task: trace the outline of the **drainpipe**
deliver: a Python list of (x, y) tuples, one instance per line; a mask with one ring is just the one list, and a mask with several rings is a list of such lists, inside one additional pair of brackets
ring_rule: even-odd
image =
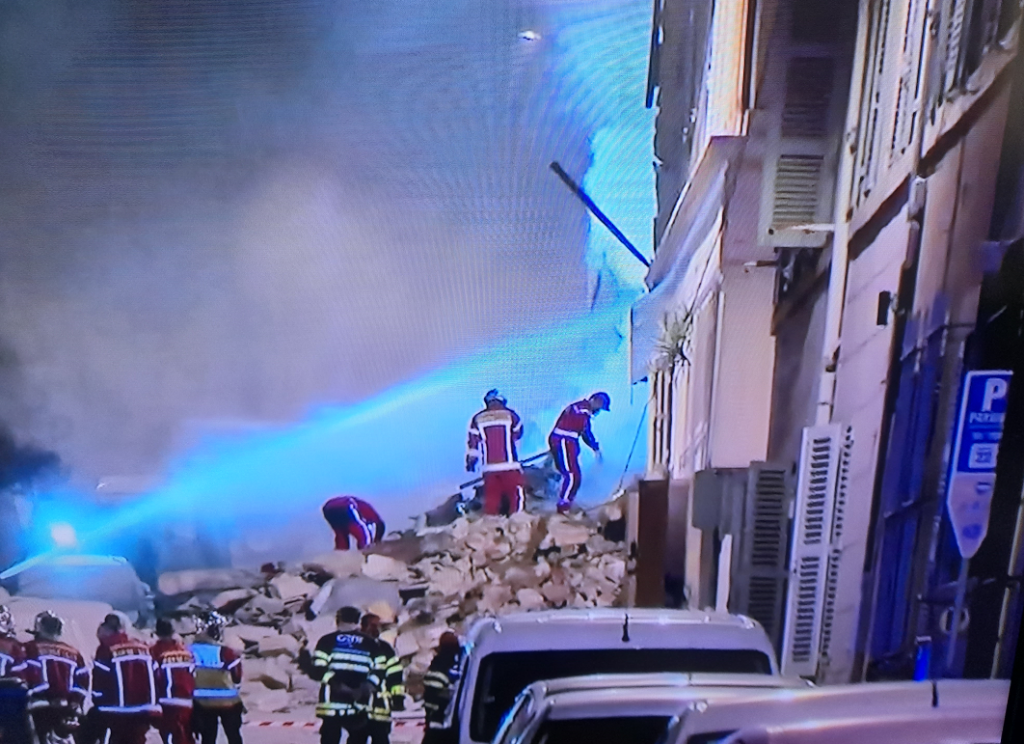
[(840, 152), (840, 160), (836, 181), (836, 202), (834, 206), (831, 265), (828, 284), (825, 329), (822, 349), (821, 372), (815, 418), (816, 425), (825, 425), (831, 422), (834, 400), (836, 373), (847, 279), (849, 228), (848, 214), (851, 204), (852, 183), (857, 153), (858, 129), (861, 110), (860, 103), (865, 62), (869, 5), (869, 0), (860, 0), (858, 11), (858, 28), (850, 77), (850, 90)]

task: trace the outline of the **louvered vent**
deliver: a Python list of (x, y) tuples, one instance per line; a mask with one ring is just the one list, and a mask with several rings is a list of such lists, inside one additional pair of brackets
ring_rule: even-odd
[(733, 578), (729, 604), (730, 611), (748, 615), (761, 623), (777, 650), (781, 650), (784, 611), (788, 573), (786, 564), (789, 550), (790, 522), (790, 507), (793, 496), (793, 480), (790, 466), (752, 461), (747, 476), (742, 534), (739, 545), (739, 560), (733, 564)]
[(754, 576), (750, 579), (748, 605), (744, 614), (758, 621), (764, 628), (769, 637), (775, 637), (779, 631), (779, 616), (778, 609), (781, 598), (779, 582), (776, 578)]
[(815, 155), (780, 155), (778, 162), (776, 176), (772, 225), (777, 228), (812, 223), (816, 221), (819, 199), (820, 184), (824, 157)]
[(779, 538), (785, 528), (786, 512), (786, 486), (784, 474), (777, 471), (761, 471), (757, 484), (757, 499), (754, 505), (753, 541), (751, 559), (752, 565), (773, 568), (779, 566), (784, 560), (783, 545)]
[(840, 433), (838, 425), (805, 428), (802, 442), (796, 500), (794, 545), (788, 594), (783, 650), (783, 673), (810, 677), (816, 675), (822, 615), (829, 557), (840, 449)]
[(782, 136), (790, 138), (824, 138), (827, 134), (828, 122), (834, 78), (834, 61), (830, 58), (795, 58), (790, 61), (787, 73), (786, 98), (782, 116)]
[(967, 0), (952, 0), (952, 8), (947, 22), (946, 39), (946, 50), (944, 72), (945, 87), (947, 91), (952, 91), (959, 85), (961, 52), (966, 19)]
[(838, 591), (838, 578), (840, 562), (842, 555), (842, 536), (847, 502), (851, 456), (854, 442), (852, 427), (848, 427), (840, 458), (831, 533), (830, 548), (821, 626), (820, 657), (826, 661), (830, 656), (830, 652)]
[(821, 559), (816, 556), (805, 556), (800, 559), (797, 567), (795, 615), (793, 621), (792, 644), (789, 656), (791, 661), (800, 663), (807, 662), (812, 658), (813, 640), (817, 615), (818, 600), (821, 588)]

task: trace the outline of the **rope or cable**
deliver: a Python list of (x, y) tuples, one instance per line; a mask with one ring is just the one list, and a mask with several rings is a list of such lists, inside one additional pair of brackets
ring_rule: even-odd
[(628, 471), (646, 416), (648, 408), (650, 404), (650, 396), (644, 407), (630, 451), (617, 488), (617, 491), (621, 490), (626, 474)]

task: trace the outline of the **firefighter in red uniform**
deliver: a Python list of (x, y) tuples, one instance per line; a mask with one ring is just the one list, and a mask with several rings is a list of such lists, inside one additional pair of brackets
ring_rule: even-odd
[(107, 615), (97, 630), (97, 637), (100, 642), (94, 657), (93, 688), (93, 702), (108, 733), (106, 744), (144, 744), (149, 727), (159, 724), (161, 709), (158, 703), (155, 678), (157, 666), (147, 645), (141, 641), (129, 638), (121, 618), (116, 613)]
[(64, 724), (80, 715), (89, 689), (89, 672), (81, 653), (71, 645), (60, 640), (63, 630), (63, 620), (47, 610), (35, 618), (33, 634), (36, 638), (25, 645), (25, 679), (29, 686), (29, 707), (39, 740), (44, 742), (52, 731), (61, 729)]
[(581, 485), (581, 473), (579, 464), (580, 438), (600, 458), (600, 449), (591, 429), (591, 419), (601, 411), (610, 411), (610, 398), (605, 392), (598, 392), (585, 399), (571, 404), (561, 413), (548, 439), (550, 448), (556, 467), (562, 475), (562, 484), (557, 509), (559, 513), (567, 513)]
[(164, 744), (194, 744), (191, 721), (193, 700), (195, 663), (190, 651), (174, 637), (174, 631), (169, 619), (159, 619), (156, 625), (157, 642), (151, 647), (151, 654), (157, 666), (156, 678), (159, 703), (162, 709), (160, 732)]
[(6, 606), (0, 604), (0, 742), (15, 744), (31, 744), (32, 738), (28, 724), (27, 705), (27, 689), (24, 682), (25, 662), (25, 647), (15, 638), (15, 622), (12, 614)]
[(353, 496), (340, 496), (328, 500), (322, 508), (323, 515), (335, 533), (335, 550), (349, 550), (349, 537), (355, 538), (357, 549), (361, 550), (383, 539), (385, 532), (385, 523), (373, 507), (368, 503)]
[(467, 471), (472, 472), (480, 462), (483, 477), (484, 491), (484, 514), (513, 514), (524, 508), (524, 481), (522, 468), (517, 455), (517, 443), (523, 435), (523, 424), (518, 414), (507, 406), (507, 400), (495, 388), (484, 395), (485, 408), (473, 416), (469, 425), (466, 464)]
[(0, 678), (12, 678), (19, 679), (23, 678), (25, 669), (25, 650), (23, 644), (18, 641), (15, 636), (15, 625), (12, 613), (7, 606), (0, 605)]

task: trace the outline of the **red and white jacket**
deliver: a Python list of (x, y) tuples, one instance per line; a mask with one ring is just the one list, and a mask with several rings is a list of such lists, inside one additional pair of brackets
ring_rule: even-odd
[(523, 435), (523, 423), (516, 412), (506, 407), (486, 408), (474, 415), (469, 425), (467, 447), (467, 459), (470, 466), (475, 467), (477, 462), (482, 462), (482, 472), (517, 470), (521, 469), (517, 452), (517, 443)]
[(122, 714), (143, 713), (158, 713), (162, 710), (157, 702), (156, 681), (157, 665), (145, 643), (131, 639), (124, 633), (118, 633), (97, 648), (94, 663), (93, 688), (93, 703), (101, 712)]
[(593, 415), (587, 400), (581, 400), (571, 404), (563, 410), (556, 422), (555, 426), (551, 433), (550, 437), (563, 437), (573, 439), (581, 439), (592, 449), (597, 451), (599, 447), (591, 429), (591, 422)]
[(158, 701), (161, 705), (172, 706), (191, 707), (195, 684), (194, 674), (195, 662), (191, 652), (181, 643), (172, 639), (161, 639), (156, 642), (150, 650), (157, 667), (156, 677)]
[(6, 636), (0, 636), (0, 678), (9, 677), (21, 678), (24, 674), (25, 668), (25, 652), (23, 644), (12, 637)]
[(24, 645), (25, 663), (23, 676), (29, 687), (30, 708), (42, 707), (54, 702), (68, 702), (82, 704), (88, 695), (90, 676), (83, 657), (79, 651), (70, 645), (61, 641), (34, 640)]

